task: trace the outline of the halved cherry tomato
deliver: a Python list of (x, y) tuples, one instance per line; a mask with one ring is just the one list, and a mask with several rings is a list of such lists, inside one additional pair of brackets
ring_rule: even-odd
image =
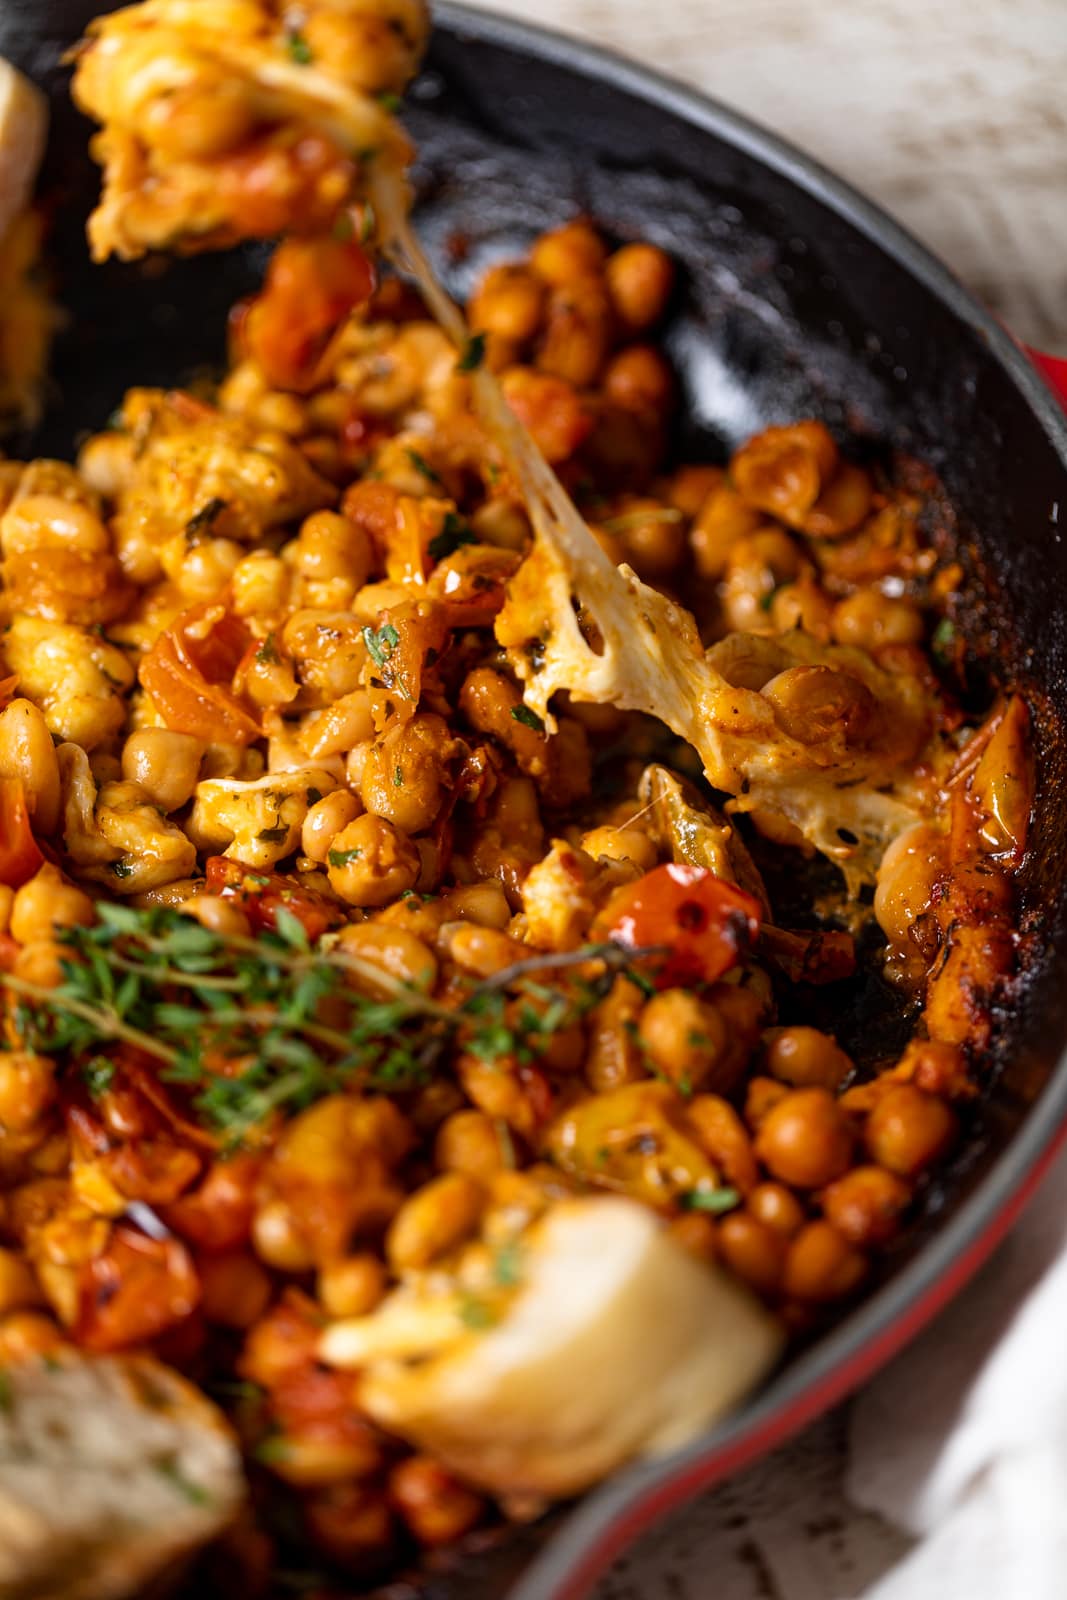
[(247, 745), (262, 734), (259, 723), (229, 685), (254, 638), (243, 622), (216, 604), (204, 604), (185, 612), (162, 634), (143, 659), (139, 671), (140, 682), (170, 729), (210, 742)]
[(313, 890), (304, 887), (283, 876), (262, 871), (226, 857), (210, 857), (206, 866), (206, 893), (237, 899), (254, 932), (275, 930), (277, 912), (282, 906), (300, 921), (310, 941), (314, 942), (324, 933), (344, 920), (343, 914), (335, 903)]
[(44, 862), (44, 857), (33, 835), (25, 788), (22, 780), (17, 778), (0, 778), (0, 883), (11, 888), (19, 888), (33, 876)]
[(595, 933), (629, 948), (664, 947), (669, 951), (655, 978), (659, 987), (718, 981), (752, 947), (760, 927), (760, 907), (755, 898), (712, 874), (707, 868), (671, 862), (646, 873), (641, 879), (616, 891), (597, 920)]
[(246, 354), (255, 361), (272, 386), (305, 393), (318, 383), (320, 362), (330, 340), (344, 319), (370, 299), (375, 283), (374, 268), (358, 241), (327, 237), (290, 238), (280, 245), (271, 260), (263, 292), (249, 304), (239, 325), (239, 340)]
[(205, 1251), (225, 1251), (237, 1249), (249, 1239), (256, 1202), (256, 1190), (262, 1167), (262, 1158), (241, 1151), (226, 1159), (214, 1162), (197, 1188), (183, 1195), (160, 1211), (165, 1223), (192, 1243)]
[(13, 696), (19, 681), (16, 674), (0, 680), (0, 711), (6, 706)]
[(200, 1296), (200, 1284), (189, 1251), (176, 1237), (152, 1238), (129, 1225), (116, 1225), (106, 1250), (81, 1268), (79, 1316), (75, 1332), (78, 1343), (88, 1351), (105, 1352), (147, 1342), (183, 1321), (195, 1310)]

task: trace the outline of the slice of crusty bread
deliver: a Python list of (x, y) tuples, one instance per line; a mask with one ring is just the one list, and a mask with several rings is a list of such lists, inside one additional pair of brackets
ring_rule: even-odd
[(74, 1352), (46, 1362), (29, 1360), (0, 1373), (0, 1600), (118, 1600), (142, 1592), (158, 1575), (180, 1571), (184, 1558), (221, 1531), (232, 1519), (245, 1493), (239, 1454), (220, 1412), (180, 1376), (149, 1356), (89, 1358)]

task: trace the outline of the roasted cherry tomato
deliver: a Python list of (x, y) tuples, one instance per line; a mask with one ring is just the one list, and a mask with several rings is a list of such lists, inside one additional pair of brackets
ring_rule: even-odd
[(254, 931), (275, 931), (277, 912), (282, 906), (300, 920), (310, 941), (314, 942), (324, 933), (345, 919), (335, 902), (283, 876), (262, 871), (226, 857), (217, 856), (209, 859), (206, 868), (206, 893), (237, 899)]
[(81, 1268), (79, 1316), (75, 1335), (80, 1346), (91, 1351), (110, 1351), (150, 1341), (180, 1323), (195, 1310), (201, 1291), (191, 1256), (183, 1244), (173, 1237), (154, 1238), (122, 1223), (114, 1228), (107, 1250)]
[(44, 857), (33, 835), (24, 784), (20, 778), (0, 778), (0, 883), (11, 888), (19, 888), (34, 875), (43, 863)]
[(215, 605), (200, 605), (183, 614), (163, 633), (141, 661), (139, 679), (169, 729), (211, 742), (247, 745), (262, 734), (257, 720), (230, 686), (237, 669), (253, 641), (251, 633), (239, 619)]
[(317, 385), (320, 360), (334, 333), (352, 311), (368, 302), (374, 287), (374, 269), (358, 241), (328, 237), (289, 239), (279, 246), (272, 259), (263, 292), (247, 307), (239, 326), (239, 341), (273, 387), (304, 392)]
[(701, 867), (673, 863), (654, 868), (635, 883), (616, 890), (597, 922), (597, 934), (632, 949), (662, 947), (668, 952), (658, 971), (656, 983), (661, 987), (716, 981), (750, 950), (759, 932), (760, 907), (755, 898)]

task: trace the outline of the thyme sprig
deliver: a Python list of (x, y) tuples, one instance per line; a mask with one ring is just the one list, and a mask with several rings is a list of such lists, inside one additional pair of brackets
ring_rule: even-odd
[(601, 943), (561, 954), (534, 954), (473, 985), (455, 1006), (446, 1006), (347, 951), (330, 934), (313, 947), (300, 920), (284, 906), (277, 911), (277, 927), (254, 938), (222, 937), (175, 910), (100, 904), (96, 925), (64, 930), (63, 981), (53, 989), (11, 975), (3, 980), (13, 1000), (11, 1036), (19, 1047), (59, 1057), (81, 1072), (91, 1092), (106, 1092), (110, 1082), (101, 1048), (126, 1046), (157, 1063), (160, 1079), (186, 1089), (199, 1119), (235, 1144), (276, 1113), (296, 1112), (326, 1094), (355, 1086), (400, 1092), (425, 1084), (453, 1045), (490, 1061), (507, 1057), (524, 1064), (538, 1060), (555, 1032), (572, 1024), (603, 998), (616, 975), (650, 952)]

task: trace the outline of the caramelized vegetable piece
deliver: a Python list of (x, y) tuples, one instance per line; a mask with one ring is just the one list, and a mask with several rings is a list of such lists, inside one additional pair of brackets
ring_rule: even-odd
[(139, 671), (140, 680), (170, 729), (210, 742), (246, 745), (261, 735), (256, 718), (229, 686), (253, 639), (245, 624), (219, 606), (203, 605), (187, 612), (163, 633), (144, 658)]
[(596, 933), (632, 949), (658, 948), (666, 952), (656, 974), (657, 985), (664, 988), (696, 982), (713, 983), (749, 952), (760, 928), (761, 906), (755, 898), (701, 867), (672, 863), (655, 868), (632, 885), (626, 885), (613, 894), (596, 925)]
[(302, 393), (314, 388), (321, 377), (321, 362), (328, 344), (350, 313), (367, 302), (374, 288), (374, 271), (362, 246), (354, 240), (330, 238), (286, 240), (272, 256), (264, 290), (249, 304), (239, 322), (239, 337), (245, 352), (256, 361), (270, 385)]
[(31, 879), (43, 863), (44, 858), (33, 834), (25, 789), (22, 780), (17, 778), (0, 778), (0, 883), (10, 888), (17, 888)]

